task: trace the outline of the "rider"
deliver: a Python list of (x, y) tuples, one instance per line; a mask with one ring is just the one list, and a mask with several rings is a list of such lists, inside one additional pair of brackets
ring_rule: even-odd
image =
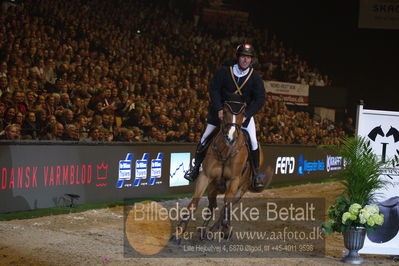
[(223, 117), (223, 102), (227, 100), (227, 96), (232, 93), (240, 95), (243, 100), (247, 105), (244, 114), (244, 119), (242, 128), (248, 132), (250, 137), (251, 147), (250, 156), (253, 168), (252, 186), (256, 189), (263, 189), (264, 185), (259, 174), (259, 149), (256, 134), (256, 129), (253, 116), (261, 109), (264, 104), (265, 98), (265, 90), (263, 81), (259, 75), (252, 66), (254, 54), (254, 49), (252, 45), (248, 43), (243, 43), (238, 46), (236, 50), (236, 62), (227, 66), (222, 66), (217, 72), (209, 84), (209, 90), (211, 102), (207, 118), (207, 126), (197, 147), (195, 155), (195, 164), (184, 176), (188, 181), (193, 181), (198, 177), (200, 166), (206, 154), (208, 138), (218, 125)]

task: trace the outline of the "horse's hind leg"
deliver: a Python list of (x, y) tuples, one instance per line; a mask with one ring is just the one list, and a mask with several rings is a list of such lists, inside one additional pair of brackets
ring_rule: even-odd
[(183, 235), (186, 230), (187, 226), (189, 222), (196, 210), (200, 199), (208, 186), (209, 182), (209, 178), (202, 172), (198, 177), (193, 197), (190, 203), (188, 204), (187, 209), (189, 210), (187, 214), (182, 215), (181, 219), (176, 228), (176, 232), (172, 235), (171, 240), (175, 240), (178, 244), (180, 244), (182, 233)]
[(219, 219), (211, 226), (210, 231), (212, 231), (214, 235), (218, 229), (222, 227), (221, 231), (221, 235), (225, 238), (230, 238), (231, 232), (230, 224), (231, 208), (233, 204), (237, 201), (236, 197), (238, 196), (236, 195), (241, 195), (241, 193), (237, 193), (239, 183), (239, 179), (237, 177), (236, 179), (232, 179), (232, 180), (229, 184), (225, 195), (223, 208), (221, 209)]
[(204, 209), (204, 221), (202, 227), (199, 227), (198, 230), (200, 237), (201, 240), (205, 238), (206, 228), (208, 227), (209, 223), (212, 218), (214, 214), (214, 212), (217, 207), (217, 194), (218, 190), (217, 189), (217, 185), (212, 185), (212, 183), (210, 189), (208, 189), (208, 209), (205, 211)]

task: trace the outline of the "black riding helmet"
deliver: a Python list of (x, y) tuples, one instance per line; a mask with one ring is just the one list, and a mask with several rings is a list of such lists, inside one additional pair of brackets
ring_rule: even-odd
[(241, 55), (245, 55), (253, 57), (254, 55), (254, 49), (252, 45), (248, 43), (243, 43), (238, 46), (236, 50), (236, 56), (239, 57)]

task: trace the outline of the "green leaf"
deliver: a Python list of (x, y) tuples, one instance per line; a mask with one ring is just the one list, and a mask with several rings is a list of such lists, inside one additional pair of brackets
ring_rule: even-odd
[(327, 235), (331, 235), (334, 231), (333, 227), (334, 225), (334, 221), (330, 220), (331, 221), (328, 221), (322, 224), (322, 231)]

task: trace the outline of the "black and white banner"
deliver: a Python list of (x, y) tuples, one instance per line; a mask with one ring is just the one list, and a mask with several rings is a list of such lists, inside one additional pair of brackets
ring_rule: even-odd
[[(363, 248), (359, 252), (369, 254), (376, 254), (399, 255), (399, 175), (388, 169), (380, 178), (387, 180), (392, 184), (378, 191), (377, 199), (380, 210), (384, 215), (384, 223), (382, 227), (372, 234), (368, 234)], [(399, 112), (364, 109), (362, 105), (358, 106), (357, 129), (357, 135), (365, 137), (369, 140), (375, 153), (383, 159), (389, 159), (396, 155), (399, 155)]]

